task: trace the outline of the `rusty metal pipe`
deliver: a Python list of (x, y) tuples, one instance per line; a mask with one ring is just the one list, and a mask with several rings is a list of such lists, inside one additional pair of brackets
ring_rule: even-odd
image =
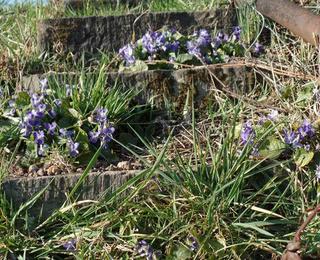
[[(267, 17), (268, 17), (283, 26), (296, 35), (303, 38), (305, 41), (310, 43), (316, 46), (319, 46), (320, 26), (320, 17), (312, 12), (291, 2), (287, 0), (256, 0), (256, 9), (262, 14)], [(248, 1), (249, 0), (235, 0), (238, 5)]]

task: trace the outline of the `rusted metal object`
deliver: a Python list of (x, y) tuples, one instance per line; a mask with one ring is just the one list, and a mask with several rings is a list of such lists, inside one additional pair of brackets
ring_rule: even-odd
[[(299, 6), (288, 0), (256, 0), (256, 8), (259, 12), (265, 16), (270, 18), (281, 25), (285, 27), (290, 31), (296, 35), (302, 37), (305, 41), (310, 43), (316, 46), (319, 46), (320, 26), (320, 17), (309, 10)], [(238, 5), (251, 1), (249, 0), (235, 0), (236, 4)]]

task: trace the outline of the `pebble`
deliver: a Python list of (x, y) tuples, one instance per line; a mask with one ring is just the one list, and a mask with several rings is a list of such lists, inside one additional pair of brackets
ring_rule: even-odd
[(45, 172), (43, 168), (41, 168), (37, 171), (37, 175), (40, 176), (44, 176), (45, 174)]
[(30, 165), (28, 169), (28, 173), (31, 174), (36, 173), (39, 169), (40, 168), (36, 165)]
[(124, 170), (130, 170), (132, 169), (130, 161), (122, 161), (117, 164), (117, 168)]
[(57, 166), (56, 165), (52, 165), (46, 170), (48, 171), (46, 171), (49, 176), (52, 176), (61, 174), (62, 170)]
[(14, 167), (13, 172), (14, 175), (18, 176), (22, 176), (26, 175), (25, 170), (24, 172), (23, 168), (19, 167)]

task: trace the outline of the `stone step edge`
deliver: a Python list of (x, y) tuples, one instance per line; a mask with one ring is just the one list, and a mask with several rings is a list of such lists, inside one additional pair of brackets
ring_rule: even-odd
[[(94, 0), (89, 1), (92, 3), (90, 3), (91, 7), (92, 5), (96, 7), (103, 5), (108, 5), (112, 6), (123, 5), (136, 6), (140, 4), (142, 4), (146, 2), (146, 0)], [(78, 10), (83, 8), (84, 6), (88, 1), (89, 0), (64, 0), (63, 3), (63, 5), (65, 9), (70, 8), (74, 10)]]
[[(15, 209), (18, 209), (20, 205), (24, 204), (45, 188), (48, 187), (41, 196), (31, 208), (29, 208), (28, 213), (30, 216), (37, 217), (41, 211), (42, 213), (42, 217), (48, 217), (54, 211), (60, 208), (67, 199), (67, 195), (76, 184), (82, 175), (83, 174), (67, 174), (63, 175), (48, 176), (32, 177), (10, 178), (4, 179), (0, 186), (7, 200), (13, 205)], [(144, 170), (132, 170), (130, 171), (109, 171), (90, 173), (82, 184), (77, 192), (78, 200), (95, 200), (100, 198), (106, 191), (113, 192), (132, 178), (139, 175)]]
[(66, 53), (71, 52), (78, 55), (82, 52), (94, 54), (100, 51), (107, 52), (118, 52), (119, 49), (132, 41), (132, 36), (135, 35), (135, 40), (141, 38), (149, 29), (154, 30), (158, 30), (165, 26), (169, 28), (175, 28), (180, 32), (184, 34), (191, 33), (198, 29), (207, 29), (211, 30), (218, 29), (230, 30), (236, 23), (236, 16), (235, 11), (231, 12), (226, 15), (227, 9), (210, 10), (190, 12), (153, 12), (113, 16), (97, 16), (77, 17), (73, 18), (67, 17), (55, 19), (51, 18), (41, 20), (38, 24), (38, 45), (40, 52), (53, 52)]
[[(136, 103), (141, 105), (148, 104), (152, 104), (156, 109), (164, 110), (170, 107), (170, 111), (179, 114), (184, 113), (188, 101), (188, 109), (191, 109), (191, 101), (194, 105), (194, 108), (201, 109), (205, 108), (212, 99), (213, 89), (225, 89), (225, 87), (238, 94), (242, 94), (249, 90), (251, 86), (255, 81), (254, 70), (244, 64), (230, 64), (221, 65), (214, 65), (195, 67), (190, 69), (172, 70), (153, 70), (141, 72), (107, 73), (105, 85), (107, 89), (117, 85), (123, 88), (123, 90), (134, 89), (140, 93), (134, 99)], [(19, 91), (23, 90), (33, 92), (39, 89), (39, 82), (41, 75), (35, 75), (23, 79), (23, 83)], [(70, 80), (66, 80), (67, 75), (52, 74), (48, 77), (54, 77), (57, 82), (63, 84), (77, 84), (76, 80), (77, 74), (70, 75)], [(191, 93), (193, 98), (189, 98)]]

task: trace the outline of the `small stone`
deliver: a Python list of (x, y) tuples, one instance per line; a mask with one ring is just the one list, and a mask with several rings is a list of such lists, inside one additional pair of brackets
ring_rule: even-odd
[(121, 161), (123, 162), (119, 162), (117, 165), (117, 168), (124, 170), (131, 170), (132, 168), (130, 161)]
[(44, 176), (45, 174), (45, 172), (43, 168), (40, 168), (37, 172), (37, 176)]
[(48, 175), (53, 176), (53, 175), (57, 175), (61, 174), (62, 170), (57, 166), (56, 165), (52, 165), (46, 170), (48, 171), (46, 171)]
[(137, 170), (141, 169), (142, 168), (142, 164), (139, 162), (136, 162), (132, 163), (132, 169)]
[(113, 171), (117, 169), (117, 167), (115, 165), (111, 164), (107, 167), (106, 166), (106, 170), (109, 171)]
[(48, 162), (46, 162), (45, 164), (44, 162), (43, 169), (46, 171), (52, 164)]
[(78, 173), (82, 173), (83, 171), (83, 169), (81, 168), (77, 168), (76, 171)]
[(23, 168), (21, 167), (15, 166), (17, 167), (13, 167), (11, 170), (14, 175), (19, 176), (24, 176), (25, 174), (25, 172)]
[(31, 174), (36, 173), (39, 169), (40, 168), (36, 165), (30, 165), (28, 169), (28, 173)]

